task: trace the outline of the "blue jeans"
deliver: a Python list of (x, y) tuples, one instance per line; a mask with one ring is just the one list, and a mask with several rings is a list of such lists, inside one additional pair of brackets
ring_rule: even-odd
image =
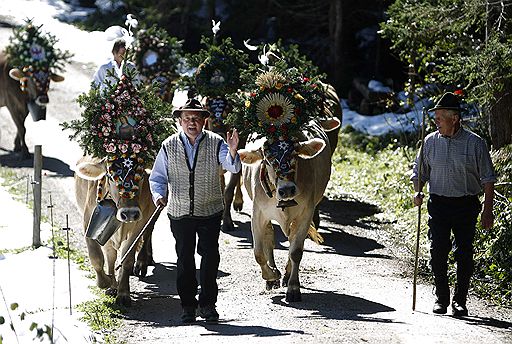
[[(447, 197), (431, 194), (427, 205), (429, 216), (428, 224), (429, 228), (430, 251), (431, 257), (430, 263), (432, 268), (438, 301), (446, 305), (449, 304), (450, 295), (447, 272), (448, 268), (448, 256), (453, 246), (454, 257), (457, 264), (457, 283), (454, 291), (453, 300), (465, 305), (467, 295), (474, 266), (473, 259), (473, 242), (477, 219), (481, 209), (481, 205), (477, 196)], [(451, 238), (452, 231), (454, 236), (453, 244)]]
[[(216, 281), (220, 260), (219, 247), (218, 243), (221, 224), (221, 215), (219, 214), (212, 218), (203, 219), (195, 218), (186, 218), (175, 220), (170, 218), (170, 224), (172, 232), (176, 242), (175, 246), (177, 255), (177, 290), (180, 297), (182, 307), (197, 307), (198, 304), (202, 307), (216, 304), (218, 292), (218, 286)], [(196, 299), (198, 288), (198, 283), (196, 277), (196, 268), (194, 255), (196, 246), (196, 235), (198, 239), (197, 244), (197, 252), (201, 257), (199, 279), (201, 290), (199, 296), (199, 300)]]

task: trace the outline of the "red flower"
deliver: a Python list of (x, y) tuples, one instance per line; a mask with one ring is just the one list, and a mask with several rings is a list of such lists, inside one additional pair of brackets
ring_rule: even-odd
[(460, 90), (455, 90), (453, 93), (456, 95), (461, 96), (465, 95), (464, 94), (463, 90), (459, 89)]
[(276, 131), (276, 127), (272, 125), (268, 128), (268, 132), (273, 133)]

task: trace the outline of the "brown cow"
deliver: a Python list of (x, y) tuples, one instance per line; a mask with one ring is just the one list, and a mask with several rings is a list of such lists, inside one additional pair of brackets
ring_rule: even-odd
[(5, 106), (7, 107), (16, 126), (17, 132), (14, 144), (14, 152), (19, 155), (19, 159), (24, 159), (29, 157), (28, 148), (25, 141), (25, 135), (26, 131), (24, 122), (30, 110), (34, 121), (43, 120), (46, 118), (46, 107), (49, 101), (47, 93), (50, 81), (59, 82), (64, 80), (64, 77), (47, 71), (22, 71), (18, 69), (10, 67), (8, 59), (5, 54), (0, 52), (0, 107)]
[(286, 300), (290, 302), (301, 300), (299, 277), (299, 266), (303, 253), (304, 241), (308, 235), (312, 236), (319, 235), (311, 224), (316, 207), (321, 200), (330, 177), (331, 163), (331, 147), (326, 133), (318, 123), (310, 122), (300, 137), (299, 142), (291, 143), (279, 141), (270, 144), (265, 139), (248, 143), (247, 148), (239, 151), (243, 166), (243, 180), (247, 191), (253, 202), (251, 222), (254, 244), (254, 255), (261, 268), (262, 276), (267, 282), (267, 289), (278, 286), (281, 275), (275, 264), (273, 250), (275, 246), (272, 220), (276, 220), (290, 243), (288, 260), (282, 285), (287, 285)]
[[(235, 227), (232, 220), (231, 211), (231, 206), (232, 204), (235, 211), (241, 211), (243, 207), (243, 198), (241, 188), (241, 171), (237, 173), (226, 173), (225, 171), (222, 171), (221, 180), (224, 190), (224, 209), (222, 217), (222, 230), (225, 232), (233, 231)], [(223, 118), (231, 111), (231, 107), (226, 99), (222, 97), (215, 98), (206, 100), (206, 106), (210, 112), (210, 116), (207, 121), (205, 128), (220, 135), (225, 139), (226, 138), (226, 134), (229, 130), (228, 126), (224, 123)], [(240, 140), (239, 147), (245, 147), (245, 138), (241, 137)], [(228, 184), (225, 183), (226, 178), (226, 174), (228, 174)]]
[[(127, 163), (127, 157), (122, 161), (102, 161), (88, 157), (84, 157), (78, 161), (75, 177), (75, 191), (77, 203), (83, 215), (84, 232), (86, 231), (93, 212), (97, 204), (98, 198), (98, 185), (100, 181), (104, 192), (99, 192), (104, 196), (110, 196), (117, 205), (117, 219), (122, 222), (121, 226), (103, 246), (91, 238), (86, 237), (86, 242), (91, 263), (96, 273), (96, 280), (97, 286), (112, 294), (117, 292), (116, 303), (129, 306), (131, 302), (130, 296), (129, 277), (132, 271), (143, 276), (151, 260), (147, 245), (143, 246), (137, 257), (137, 262), (134, 270), (135, 251), (131, 252), (123, 263), (117, 279), (115, 275), (114, 267), (117, 257), (123, 257), (155, 210), (155, 206), (151, 197), (147, 175), (143, 168), (137, 165), (136, 159), (130, 158), (131, 162)], [(125, 193), (119, 192), (122, 186), (123, 191), (132, 190), (135, 197), (131, 198), (126, 197)], [(153, 228), (144, 233), (143, 240), (149, 240)], [(138, 170), (142, 170), (141, 179), (133, 174)]]

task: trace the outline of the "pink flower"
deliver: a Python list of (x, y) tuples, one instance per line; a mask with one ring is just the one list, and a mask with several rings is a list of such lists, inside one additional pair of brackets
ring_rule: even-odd
[(114, 143), (109, 143), (105, 148), (108, 153), (112, 153), (116, 151), (116, 147)]
[(134, 143), (133, 145), (132, 143), (132, 148), (133, 152), (137, 154), (138, 153), (139, 153), (142, 147), (140, 144)]

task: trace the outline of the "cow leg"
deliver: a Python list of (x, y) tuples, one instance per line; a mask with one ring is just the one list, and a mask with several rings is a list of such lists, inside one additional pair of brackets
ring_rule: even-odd
[(235, 174), (237, 175), (236, 179), (237, 179), (235, 190), (235, 194), (233, 202), (233, 207), (235, 211), (242, 211), (243, 207), (242, 183), (241, 173), (240, 171), (239, 173)]
[(7, 106), (13, 120), (17, 129), (17, 133), (14, 142), (14, 152), (19, 154), (20, 159), (27, 159), (30, 157), (29, 153), (28, 148), (25, 141), (26, 128), (25, 127), (24, 122), (28, 114), (28, 110), (18, 110), (11, 106)]
[(104, 264), (105, 262), (103, 252), (101, 246), (95, 241), (91, 239), (86, 237), (86, 242), (88, 250), (89, 258), (94, 269), (96, 273), (96, 284), (100, 289), (105, 289), (111, 286), (112, 282), (112, 278), (105, 273), (104, 268)]
[(288, 264), (287, 262), (286, 274), (290, 273), (287, 281), (286, 302), (296, 302), (301, 301), (301, 297), (299, 277), (299, 267), (303, 254), (304, 242), (306, 238), (308, 229), (312, 219), (312, 214), (308, 218), (308, 220), (298, 224), (296, 230), (293, 230), (295, 226), (291, 226), (289, 241), (290, 242), (289, 251)]
[(146, 229), (143, 235), (143, 241), (142, 246), (138, 254), (137, 253), (137, 258), (134, 265), (133, 272), (135, 276), (141, 277), (145, 277), (147, 273), (147, 269), (149, 265), (155, 265), (153, 258), (152, 251), (152, 234), (154, 227)]
[[(129, 278), (133, 270), (135, 258), (135, 252), (136, 251), (132, 250), (123, 263), (120, 269), (118, 277), (118, 292), (116, 298), (116, 304), (128, 307), (131, 306), (130, 290), (129, 283)], [(125, 240), (121, 245), (122, 257), (126, 253), (128, 249), (131, 244), (130, 240)]]
[(232, 220), (231, 213), (231, 206), (233, 202), (234, 193), (236, 188), (239, 183), (241, 172), (234, 174), (230, 174), (229, 181), (224, 190), (224, 203), (225, 205), (223, 215), (222, 225), (222, 229), (224, 232), (233, 231), (235, 228)]
[(265, 219), (261, 216), (261, 212), (256, 212), (253, 216), (251, 223), (254, 245), (254, 252), (255, 258), (261, 269), (263, 279), (270, 282), (276, 281), (280, 281), (281, 274), (275, 264), (273, 252), (274, 246), (275, 245), (274, 232), (271, 222)]

